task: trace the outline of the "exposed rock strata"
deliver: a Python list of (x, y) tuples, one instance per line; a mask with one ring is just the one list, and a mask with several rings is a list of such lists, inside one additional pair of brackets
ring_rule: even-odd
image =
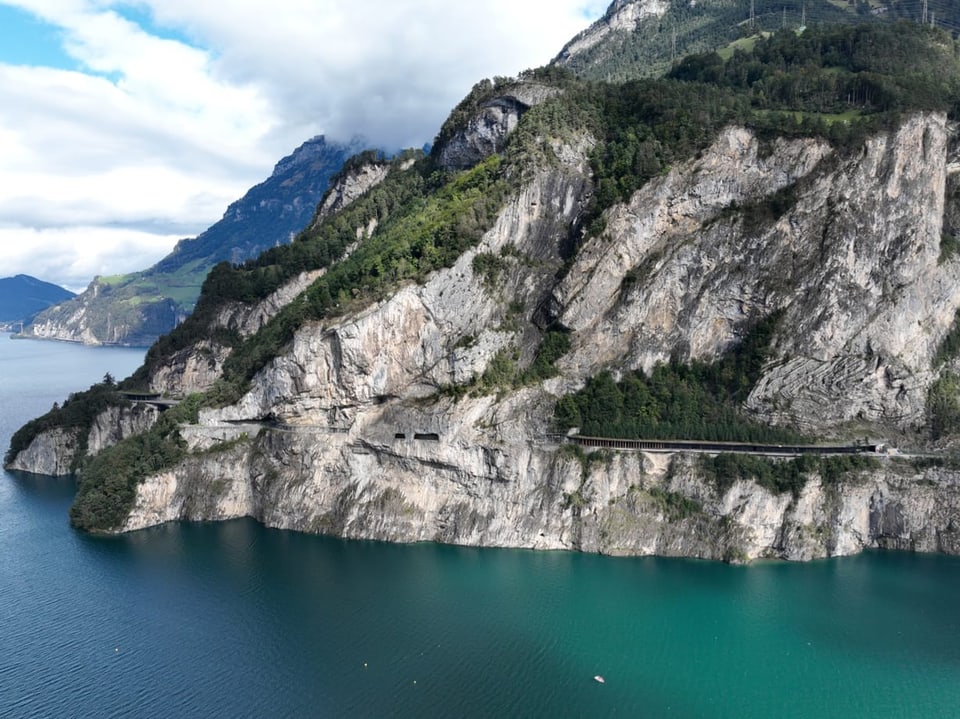
[(72, 461), (79, 447), (80, 431), (56, 428), (40, 434), (23, 450), (17, 454), (5, 468), (11, 470), (56, 476), (70, 475)]
[(134, 308), (127, 304), (110, 307), (111, 288), (98, 277), (94, 279), (83, 293), (67, 301), (49, 308), (35, 317), (30, 325), (24, 328), (23, 335), (30, 338), (73, 342), (89, 345), (146, 345), (161, 334), (173, 328), (185, 316), (171, 299), (155, 300)]
[[(363, 441), (347, 433), (274, 431), (225, 452), (196, 455), (176, 471), (153, 477), (139, 490), (137, 503), (124, 529), (134, 530), (166, 521), (224, 519), (249, 515), (272, 527), (398, 542), (435, 541), (468, 545), (566, 549), (612, 554), (682, 556), (732, 561), (772, 558), (800, 560), (853, 554), (867, 548), (890, 548), (960, 553), (960, 473), (937, 470), (917, 471), (885, 459), (882, 468), (847, 478), (841, 486), (825, 484), (815, 475), (796, 500), (789, 494), (776, 495), (743, 480), (721, 495), (701, 474), (696, 457), (619, 453), (585, 469), (577, 459), (546, 446), (496, 449), (479, 445), (450, 446), (412, 438)], [(669, 495), (688, 498), (689, 508), (678, 515), (663, 499)], [(435, 429), (464, 430), (468, 428), (436, 425)]]
[(446, 170), (458, 170), (472, 167), (488, 156), (503, 149), (506, 139), (516, 128), (523, 114), (531, 108), (556, 95), (560, 91), (553, 87), (534, 82), (522, 81), (511, 85), (481, 106), (478, 112), (440, 149), (439, 164)]
[[(939, 262), (948, 133), (943, 115), (915, 115), (894, 132), (873, 137), (854, 157), (839, 157), (824, 143), (813, 140), (777, 141), (770, 156), (762, 156), (759, 142), (746, 130), (730, 129), (698, 159), (676, 167), (665, 177), (646, 184), (629, 203), (611, 210), (607, 236), (586, 246), (553, 298), (562, 322), (575, 330), (575, 348), (561, 364), (568, 375), (587, 376), (610, 366), (647, 369), (670, 358), (709, 359), (736, 343), (750, 321), (782, 309), (784, 327), (775, 344), (777, 362), (769, 367), (747, 403), (764, 420), (820, 431), (855, 419), (882, 422), (908, 428), (922, 423), (932, 355), (951, 325), (960, 297), (955, 262)], [(789, 191), (792, 201), (778, 218), (769, 213), (769, 198)]]
[(360, 197), (385, 179), (390, 170), (389, 162), (372, 162), (363, 165), (343, 177), (330, 189), (318, 208), (313, 224), (315, 227), (326, 218), (347, 207)]
[(86, 438), (85, 448), (81, 443), (81, 433), (79, 429), (54, 428), (41, 433), (22, 451), (13, 460), (6, 468), (14, 470), (56, 476), (64, 476), (71, 473), (77, 453), (84, 449), (88, 455), (92, 456), (127, 438), (143, 432), (153, 426), (159, 415), (159, 410), (151, 405), (138, 403), (128, 407), (110, 407), (95, 418)]
[[(789, 330), (776, 337), (776, 355), (750, 400), (751, 409), (769, 419), (841, 427), (851, 416), (901, 428), (917, 420), (931, 379), (930, 360), (960, 301), (950, 263), (938, 264), (948, 134), (942, 115), (916, 115), (894, 133), (876, 136), (856, 156), (841, 156), (820, 140), (780, 140), (766, 153), (750, 132), (732, 127), (698, 158), (677, 166), (609, 213), (606, 236), (589, 241), (558, 285), (550, 279), (561, 261), (559, 251), (591, 190), (585, 155), (589, 142), (557, 149), (564, 161), (540, 173), (507, 207), (479, 247), (465, 254), (456, 265), (351, 318), (301, 329), (289, 352), (264, 369), (238, 405), (202, 414), (201, 424), (186, 434), (198, 453), (177, 470), (149, 481), (141, 490), (126, 530), (171, 520), (253, 516), (271, 526), (376, 539), (690, 556), (739, 561), (761, 557), (800, 559), (849, 554), (871, 546), (956, 552), (960, 527), (960, 475), (940, 470), (918, 471), (892, 460), (835, 486), (813, 476), (797, 499), (741, 481), (721, 495), (704, 477), (694, 457), (623, 454), (587, 466), (544, 440), (554, 396), (602, 369), (647, 368), (677, 352), (684, 358), (712, 358), (736, 343), (749, 323), (779, 309)], [(573, 330), (574, 349), (559, 362), (562, 377), (504, 398), (441, 399), (436, 388), (468, 382), (482, 373), (499, 350), (510, 348), (529, 359), (539, 335), (533, 318), (557, 318)], [(471, 273), (473, 256), (507, 247), (522, 258), (495, 289)], [(279, 418), (285, 427), (256, 433), (208, 459), (212, 446), (241, 434), (234, 423)], [(778, 217), (761, 212), (764, 202), (788, 190), (795, 198)], [(679, 517), (663, 497), (686, 497), (691, 503)], [(508, 316), (517, 303), (524, 307), (523, 322)]]
[[(127, 531), (170, 520), (252, 516), (271, 526), (360, 538), (705, 557), (738, 561), (759, 557), (806, 559), (881, 547), (953, 552), (960, 550), (960, 474), (884, 460), (881, 467), (830, 485), (814, 475), (796, 499), (741, 481), (721, 494), (706, 480), (695, 458), (625, 454), (586, 464), (549, 442), (545, 434), (555, 398), (601, 370), (649, 369), (657, 360), (716, 357), (734, 345), (752, 323), (777, 311), (784, 315), (770, 362), (747, 405), (763, 419), (842, 434), (851, 419), (903, 432), (921, 419), (933, 356), (960, 303), (956, 259), (940, 262), (939, 245), (944, 214), (949, 130), (942, 115), (918, 113), (892, 132), (876, 135), (856, 153), (843, 155), (817, 139), (779, 140), (766, 148), (746, 129), (730, 128), (696, 158), (678, 164), (608, 213), (606, 233), (587, 241), (558, 283), (563, 253), (591, 195), (588, 136), (554, 146), (555, 156), (508, 203), (480, 245), (443, 270), (352, 316), (300, 328), (288, 350), (258, 373), (249, 392), (234, 406), (202, 412), (200, 424), (183, 430), (194, 453), (184, 464), (141, 485)], [(499, 396), (453, 398), (440, 390), (476, 380), (501, 351), (529, 364), (547, 325), (557, 319), (572, 330), (572, 350), (557, 363), (561, 376), (534, 387)], [(496, 253), (506, 265), (496, 284), (473, 273), (477, 253)], [(679, 512), (664, 497), (686, 497)]]

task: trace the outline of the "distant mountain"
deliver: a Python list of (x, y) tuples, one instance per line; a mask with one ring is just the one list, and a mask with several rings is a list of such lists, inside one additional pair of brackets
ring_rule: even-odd
[(41, 311), (55, 304), (66, 301), (75, 296), (75, 294), (57, 285), (23, 274), (0, 279), (0, 322), (5, 323), (27, 321)]
[(222, 219), (195, 238), (180, 241), (169, 255), (149, 269), (132, 274), (95, 278), (82, 294), (40, 313), (24, 331), (25, 336), (98, 344), (149, 345), (159, 336), (167, 332), (192, 311), (207, 273), (218, 261), (241, 263), (271, 247), (289, 242), (311, 219), (332, 177), (342, 166), (344, 161), (362, 148), (359, 139), (347, 144), (328, 142), (322, 135), (308, 141), (278, 163), (269, 179), (249, 190), (243, 198), (228, 207)]

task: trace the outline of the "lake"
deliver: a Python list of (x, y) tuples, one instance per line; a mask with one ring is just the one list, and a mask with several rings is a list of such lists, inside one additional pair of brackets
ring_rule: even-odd
[[(5, 473), (0, 480), (0, 717), (950, 717), (960, 712), (960, 558), (873, 552), (856, 557), (802, 564), (764, 563), (743, 567), (685, 560), (610, 558), (590, 555), (354, 542), (268, 530), (247, 519), (220, 524), (169, 525), (118, 538), (94, 538), (70, 530), (66, 514), (75, 488), (73, 480)], [(139, 364), (144, 351), (13, 340), (0, 334), (0, 441), (5, 449), (16, 426), (109, 373), (121, 379)]]

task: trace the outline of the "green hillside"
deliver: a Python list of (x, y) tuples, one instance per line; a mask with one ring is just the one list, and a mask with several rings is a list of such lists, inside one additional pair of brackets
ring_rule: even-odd
[(586, 79), (615, 82), (664, 74), (673, 64), (689, 54), (721, 50), (728, 56), (736, 49), (748, 52), (755, 37), (785, 29), (796, 30), (831, 24), (891, 23), (903, 20), (929, 24), (954, 33), (960, 29), (960, 0), (772, 0), (708, 0), (692, 3), (687, 0), (666, 0), (667, 7), (663, 16), (646, 16), (633, 28), (611, 31), (600, 43), (581, 50), (582, 40), (606, 26), (631, 1), (617, 0), (609, 8), (604, 18), (569, 42), (553, 63), (565, 67)]

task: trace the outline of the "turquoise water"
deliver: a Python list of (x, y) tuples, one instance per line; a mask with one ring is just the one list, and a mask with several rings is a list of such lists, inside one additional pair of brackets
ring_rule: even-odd
[[(75, 487), (67, 480), (6, 474), (0, 481), (0, 717), (474, 717), (951, 717), (960, 714), (960, 558), (879, 553), (802, 565), (771, 563), (742, 568), (691, 561), (607, 558), (587, 555), (348, 542), (263, 529), (251, 521), (162, 527), (113, 540), (87, 537), (69, 530), (65, 514)], [(11, 408), (38, 405), (44, 410), (55, 398), (29, 389), (37, 380), (52, 392), (85, 366), (85, 351), (119, 377), (124, 362), (136, 364), (136, 353), (0, 339), (0, 436), (4, 442), (21, 418)], [(106, 369), (92, 368), (86, 383), (101, 378)]]

